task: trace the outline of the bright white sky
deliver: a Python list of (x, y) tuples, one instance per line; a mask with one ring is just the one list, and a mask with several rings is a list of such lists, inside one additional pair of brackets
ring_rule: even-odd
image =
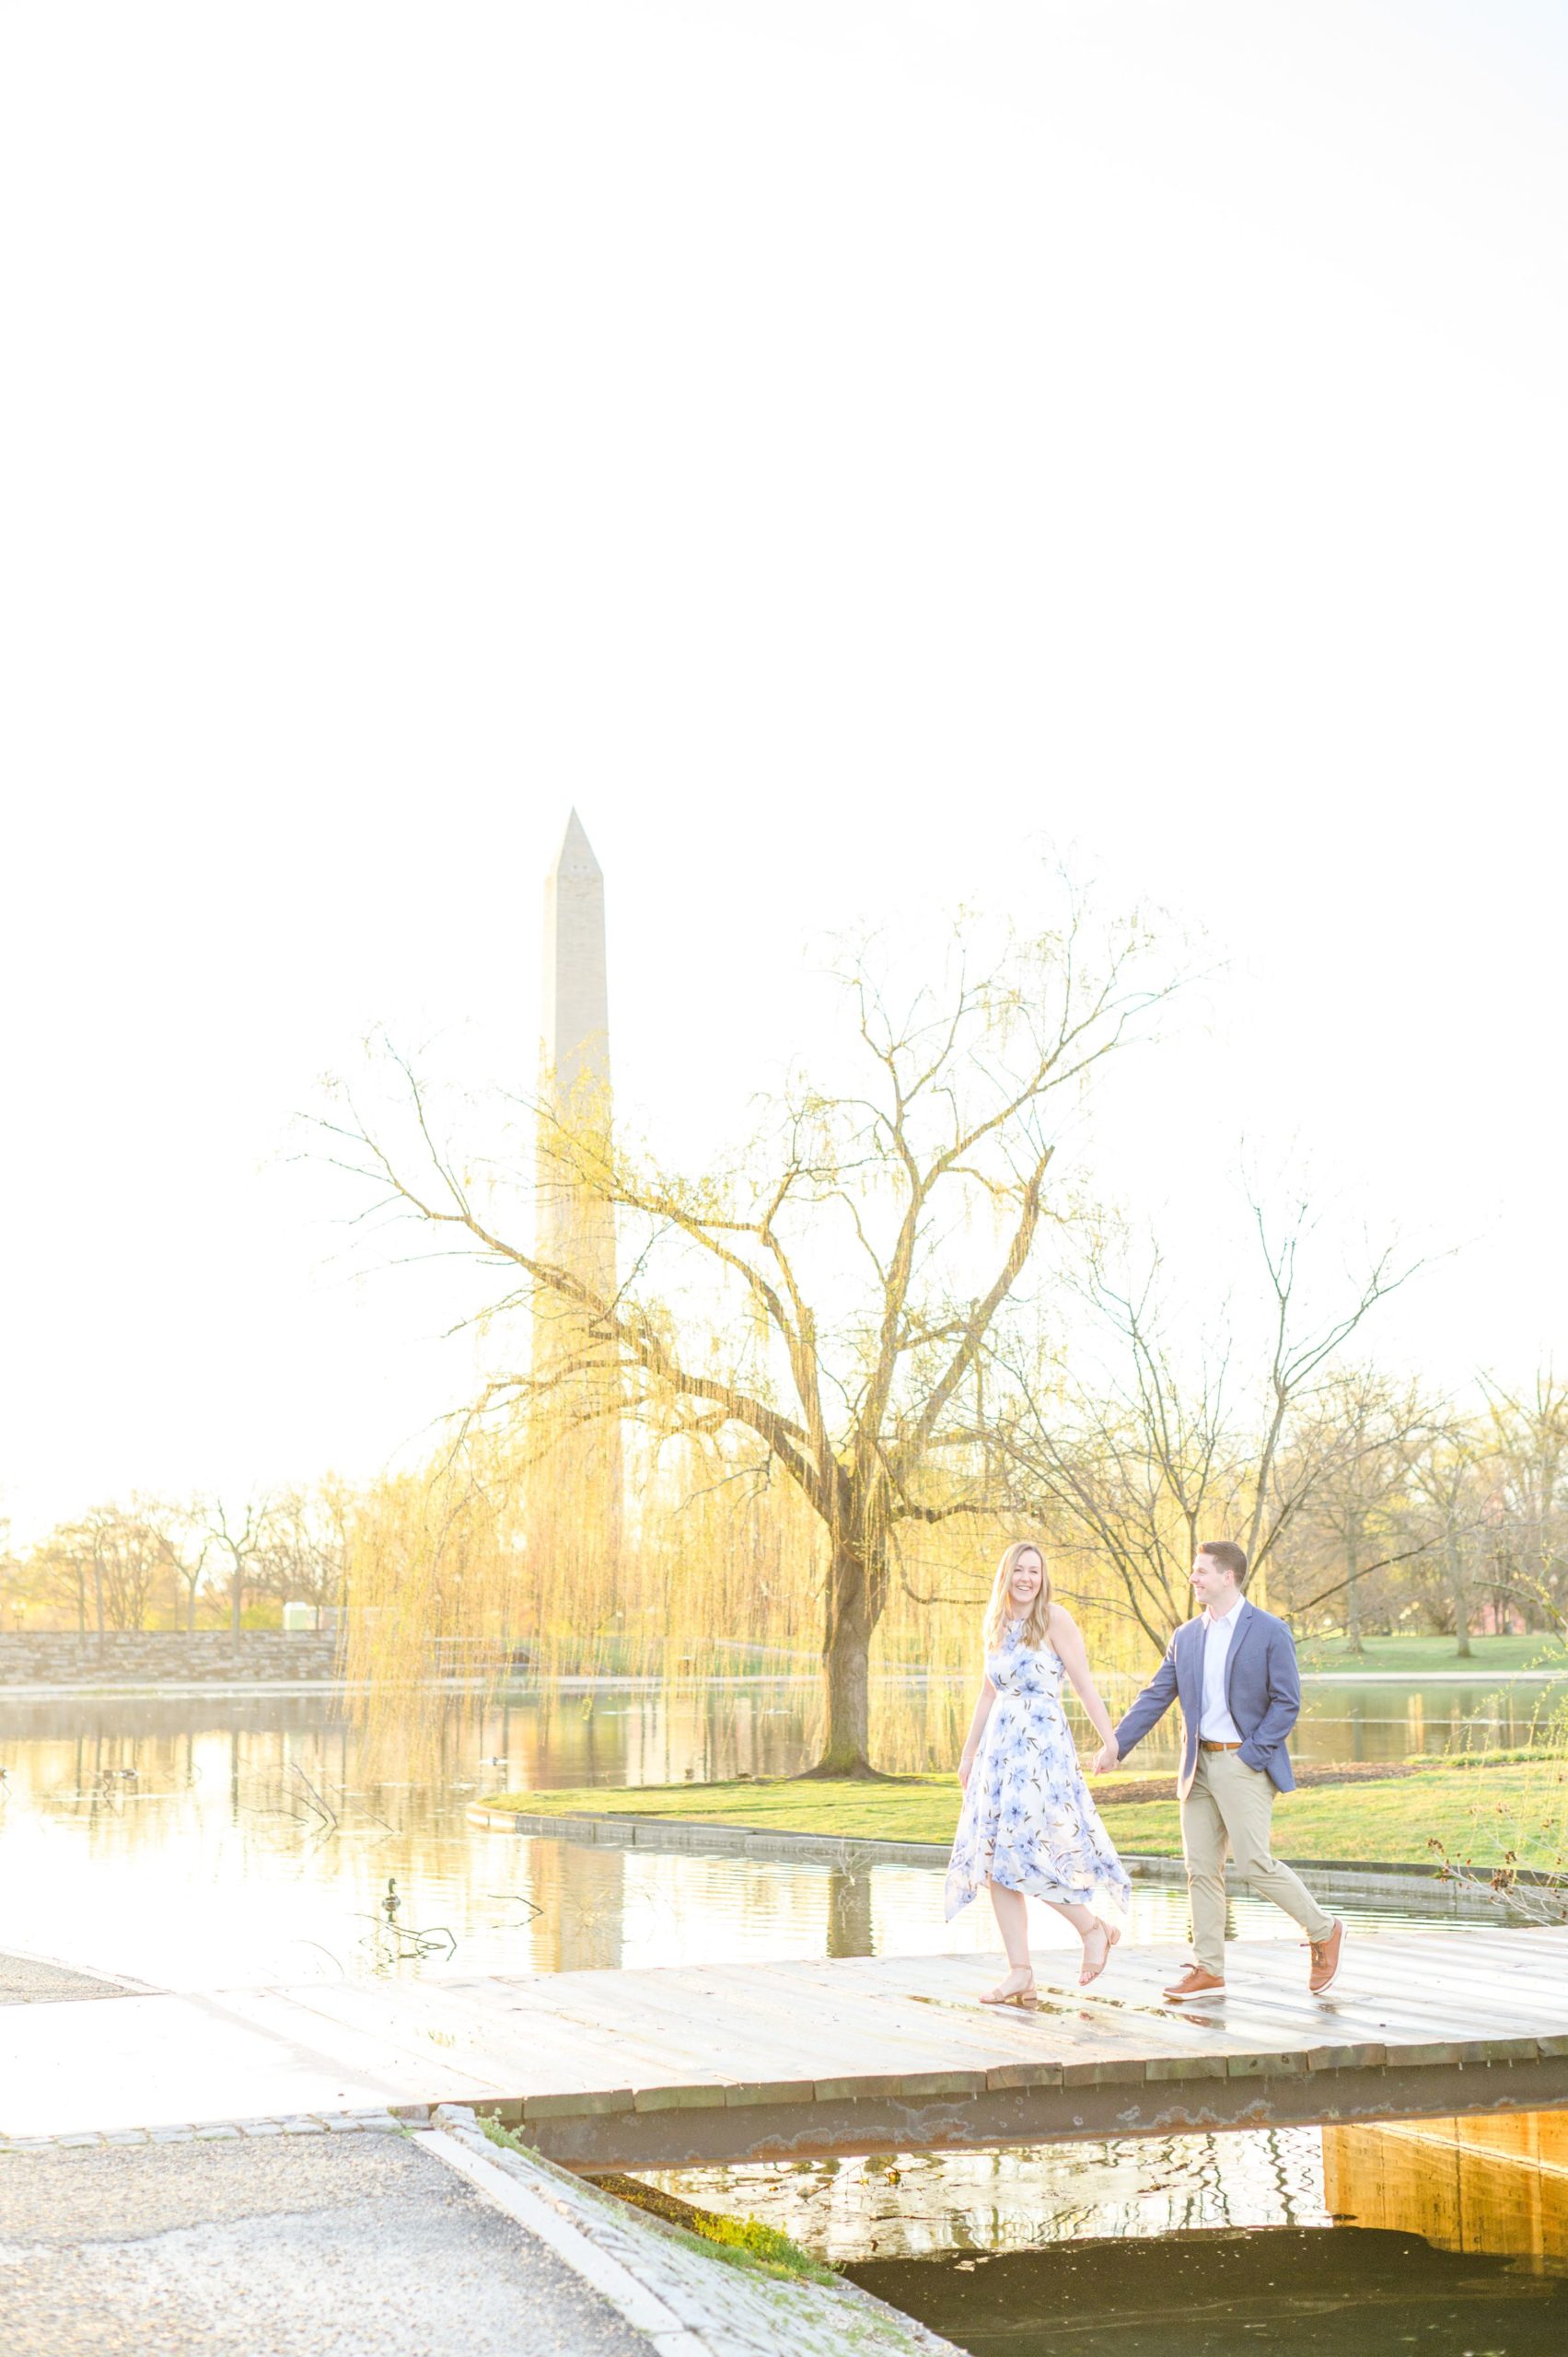
[(1217, 1284), (1239, 1139), (1278, 1161), (1299, 1138), (1346, 1214), (1466, 1249), (1388, 1322), (1388, 1344), (1451, 1380), (1481, 1363), (1519, 1375), (1568, 1330), (1562, 994), (1568, 494), (1568, 22), (1547, 0), (644, 0), (491, 5), (40, 6), (0, 25), (3, 609), (5, 1135), (0, 1163), (0, 1503), (21, 1537), (109, 1494), (372, 1471), (465, 1388), (469, 1346), (436, 1342), (443, 1304), (424, 1282), (348, 1280), (325, 1176), (283, 1160), (291, 1120), (375, 1022), (526, 1086), (537, 1051), (540, 875), (575, 800), (609, 875), (617, 1078), (674, 1158), (703, 1151), (813, 1028), (801, 945), (865, 916), (919, 925), (960, 897), (1028, 904), (1031, 844), (1074, 842), (1110, 891), (1151, 894), (1229, 956), (1205, 1017), (1141, 1068), (1098, 1141), (1105, 1182)]

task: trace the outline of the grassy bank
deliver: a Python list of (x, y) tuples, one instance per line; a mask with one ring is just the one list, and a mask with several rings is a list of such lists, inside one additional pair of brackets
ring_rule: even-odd
[[(1396, 1781), (1305, 1789), (1280, 1800), (1274, 1817), (1276, 1851), (1291, 1858), (1418, 1864), (1432, 1862), (1431, 1837), (1436, 1836), (1452, 1854), (1489, 1867), (1514, 1852), (1521, 1864), (1543, 1870), (1568, 1867), (1568, 1767), (1560, 1759), (1455, 1770), (1436, 1766)], [(948, 1843), (956, 1827), (960, 1796), (955, 1777), (941, 1773), (879, 1784), (746, 1780), (713, 1784), (544, 1792), (498, 1796), (485, 1805), (540, 1816), (627, 1815), (851, 1838)], [(1174, 1799), (1117, 1801), (1117, 1789), (1144, 1782), (1130, 1775), (1096, 1780), (1094, 1793), (1111, 1839), (1128, 1854), (1179, 1855), (1179, 1813)]]
[(1454, 1637), (1418, 1635), (1366, 1638), (1361, 1655), (1353, 1655), (1342, 1640), (1304, 1642), (1297, 1650), (1301, 1667), (1307, 1673), (1352, 1675), (1371, 1673), (1414, 1678), (1436, 1672), (1473, 1674), (1480, 1678), (1522, 1670), (1552, 1671), (1568, 1676), (1568, 1647), (1551, 1635), (1473, 1636), (1469, 1659), (1459, 1657)]

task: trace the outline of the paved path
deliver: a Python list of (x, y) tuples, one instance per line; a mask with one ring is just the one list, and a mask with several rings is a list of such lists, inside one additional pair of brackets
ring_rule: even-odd
[(101, 1975), (89, 1974), (48, 1959), (15, 1955), (0, 1955), (0, 2005), (117, 1997), (127, 1993), (130, 1985)]
[[(314, 2117), (220, 2119), (214, 2087), (232, 2091), (237, 2064), (248, 2092), (290, 2096), (353, 2080), (336, 2056), (279, 2046), (275, 2002), (261, 2035), (216, 1999), (177, 1999), (136, 1991), (45, 1959), (0, 1956), (1, 2041), (14, 2064), (42, 2031), (46, 2112), (103, 2072), (124, 2061), (145, 2109), (149, 2054), (204, 2125), (116, 2125), (17, 2142), (0, 2136), (0, 2350), (19, 2357), (959, 2357), (950, 2345), (852, 2285), (735, 2266), (604, 2191), (482, 2133), (470, 2110), (407, 2106), (409, 2117), (324, 2106)], [(197, 2022), (211, 2034), (191, 2055), (145, 2031), (150, 2009), (161, 2031)], [(428, 2077), (424, 2057), (399, 2052), (398, 2067)], [(88, 2061), (87, 2078), (63, 2068), (73, 2048)], [(455, 2042), (437, 2016), (432, 2045)], [(149, 2121), (168, 2107), (153, 2093)]]
[(366, 2134), (20, 2153), (0, 2159), (0, 2344), (11, 2357), (518, 2357), (523, 2351), (570, 2357), (647, 2357), (657, 2348), (540, 2241), (528, 2235), (441, 2160), (401, 2134)]

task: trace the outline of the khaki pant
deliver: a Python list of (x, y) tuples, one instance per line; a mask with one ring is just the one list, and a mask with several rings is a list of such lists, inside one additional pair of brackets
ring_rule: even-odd
[(1223, 1978), (1226, 1907), (1225, 1868), (1227, 1852), (1253, 1892), (1272, 1901), (1302, 1926), (1309, 1940), (1328, 1937), (1333, 1923), (1292, 1869), (1273, 1858), (1271, 1849), (1271, 1820), (1275, 1787), (1265, 1772), (1245, 1765), (1236, 1751), (1200, 1751), (1192, 1787), (1181, 1804), (1181, 1822), (1189, 1886), (1193, 1945), (1198, 1966)]

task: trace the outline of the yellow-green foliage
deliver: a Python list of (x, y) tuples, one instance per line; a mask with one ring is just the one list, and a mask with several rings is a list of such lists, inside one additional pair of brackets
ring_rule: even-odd
[[(741, 2219), (692, 2205), (642, 2179), (621, 2174), (599, 2175), (591, 2180), (599, 2189), (659, 2220), (687, 2241), (698, 2245), (710, 2257), (772, 2275), (828, 2282), (838, 2281), (832, 2270), (810, 2256), (779, 2230), (752, 2217)], [(492, 2118), (479, 2121), (483, 2133), (494, 2144), (527, 2154), (530, 2150), (521, 2138)]]
[[(578, 1490), (595, 1478), (571, 1436), (470, 1424), (420, 1472), (388, 1477), (362, 1497), (350, 1531), (348, 1677), (367, 1683), (357, 1706), (370, 1728), (397, 1726), (401, 1735), (438, 1718), (443, 1697), (425, 1684), (437, 1645), (446, 1663), (501, 1672), (514, 1647), (525, 1646), (536, 1675), (652, 1675), (668, 1684), (741, 1675), (813, 1676), (819, 1658), (826, 1554), (821, 1524), (784, 1475), (766, 1479), (732, 1438), (626, 1431), (627, 1508), (615, 1550), (563, 1542), (562, 1530), (602, 1528), (602, 1510)], [(979, 1680), (981, 1610), (1001, 1549), (1018, 1534), (1013, 1523), (968, 1518), (900, 1531), (899, 1572), (873, 1647), (874, 1745), (878, 1763), (896, 1771), (945, 1765), (958, 1756)], [(1124, 1623), (1072, 1588), (1074, 1562), (1047, 1533), (1046, 1545), (1100, 1668), (1140, 1666)]]
[(465, 1433), (424, 1470), (384, 1478), (360, 1498), (349, 1522), (346, 1573), (348, 1615), (345, 1667), (349, 1679), (362, 1684), (356, 1705), (371, 1736), (395, 1729), (405, 1737), (439, 1723), (445, 1698), (430, 1682), (433, 1667), (484, 1657), (500, 1666), (517, 1616), (517, 1484), (503, 1456), (484, 1434)]
[(837, 2280), (832, 2270), (801, 2248), (779, 2229), (749, 2216), (743, 2219), (694, 2205), (642, 2178), (618, 2174), (595, 2178), (601, 2189), (665, 2223), (667, 2226), (701, 2245), (710, 2256), (772, 2275), (830, 2282)]

